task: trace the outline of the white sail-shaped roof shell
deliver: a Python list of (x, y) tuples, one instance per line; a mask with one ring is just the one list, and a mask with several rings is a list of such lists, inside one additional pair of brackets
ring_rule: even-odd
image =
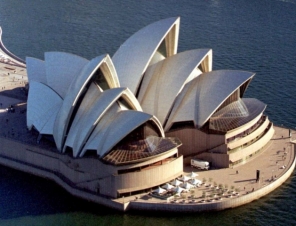
[(27, 125), (28, 129), (31, 129), (33, 125), (41, 134), (48, 134), (53, 135), (53, 124), (56, 118), (57, 112), (60, 108), (62, 104), (62, 98), (53, 90), (49, 87), (42, 83), (31, 81), (30, 83), (30, 87), (27, 105)]
[(30, 57), (26, 57), (26, 62), (27, 74), (29, 83), (33, 81), (40, 82), (40, 83), (47, 84), (46, 72), (45, 67), (45, 62), (39, 59), (34, 58)]
[[(72, 125), (67, 138), (65, 146), (73, 147), (73, 155), (76, 157), (80, 152), (83, 146), (86, 142), (92, 132), (103, 116), (114, 103), (116, 101), (126, 93), (130, 91), (126, 88), (116, 88), (107, 90), (103, 92), (97, 91), (92, 91), (98, 88), (91, 86), (79, 108)], [(134, 109), (137, 110), (142, 110), (140, 109)]]
[(89, 61), (86, 59), (76, 55), (68, 53), (60, 52), (45, 52), (45, 66), (47, 78), (47, 84), (58, 93), (64, 99), (65, 96), (68, 90), (68, 88), (71, 83), (80, 73), (82, 69)]
[[(100, 102), (96, 101), (99, 100), (100, 96), (103, 92), (100, 87), (99, 87), (94, 83), (92, 83), (89, 88), (76, 114), (68, 135), (64, 146), (63, 148), (63, 152), (65, 152), (67, 146), (73, 148), (74, 146), (75, 140), (78, 135), (80, 132), (85, 133), (85, 125), (83, 124), (86, 119), (85, 117), (88, 115), (95, 104)], [(72, 155), (75, 155), (74, 151)]]
[(56, 119), (56, 117), (58, 113), (59, 109), (62, 104), (63, 103), (59, 103), (59, 105), (56, 105), (52, 110), (51, 108), (51, 112), (48, 112), (48, 116), (50, 113), (50, 116), (48, 120), (44, 125), (42, 129), (39, 131), (41, 135), (42, 134), (49, 135), (53, 135), (53, 131), (54, 123)]
[(109, 88), (113, 88), (120, 87), (120, 83), (118, 79), (117, 73), (113, 63), (109, 55), (107, 53), (103, 60), (105, 62), (100, 65), (100, 69), (101, 69), (108, 84)]
[[(103, 65), (104, 68), (103, 73), (109, 68), (113, 68), (113, 65), (106, 66), (103, 64), (108, 64), (110, 59), (108, 55), (102, 55), (91, 60), (81, 71), (76, 77), (70, 85), (67, 94), (59, 111), (55, 122), (54, 129), (54, 137), (58, 150), (62, 150), (63, 145), (66, 133), (68, 129), (70, 119), (73, 111), (77, 103), (83, 92), (87, 87), (91, 79), (97, 70)], [(111, 83), (110, 81), (114, 81), (117, 79), (109, 79), (105, 78), (111, 88), (115, 88), (114, 86), (118, 84), (117, 82)], [(113, 72), (109, 72), (107, 77), (111, 76)]]
[(176, 54), (178, 41), (179, 28), (180, 18), (168, 18), (149, 25), (142, 29), (137, 32), (124, 42), (117, 51), (112, 58), (114, 64), (117, 71), (120, 83), (122, 87), (127, 87), (135, 94), (140, 83), (142, 78), (142, 76), (151, 61), (153, 56), (164, 39), (166, 39), (166, 45), (168, 57)]
[(198, 128), (202, 127), (223, 102), (235, 91), (242, 85), (249, 81), (254, 75), (253, 73), (242, 71), (220, 70), (202, 74), (194, 79), (185, 86), (182, 91), (177, 98), (170, 115), (167, 123), (165, 127), (165, 132), (171, 127), (174, 122), (193, 121), (195, 126)]
[[(212, 57), (212, 50), (208, 49), (197, 49), (180, 53), (157, 63), (151, 66), (146, 70), (138, 97), (138, 99), (141, 104), (143, 111), (156, 116), (162, 124), (164, 123), (173, 103), (175, 99), (186, 83), (190, 81), (201, 74), (203, 72), (198, 67), (207, 56)], [(209, 65), (207, 68), (211, 68)]]
[[(105, 113), (98, 124), (97, 124), (88, 140), (84, 146), (82, 151), (79, 154), (80, 158), (84, 155), (87, 150), (96, 150), (97, 154), (97, 155), (102, 156), (103, 154), (102, 149), (98, 149), (99, 146), (101, 142), (105, 142), (102, 140), (103, 136), (103, 132), (107, 130), (111, 123), (114, 119), (116, 117), (117, 113), (121, 111), (120, 107), (118, 103), (114, 103)], [(117, 124), (116, 127), (117, 129)]]
[(84, 150), (82, 151), (81, 156), (89, 149), (93, 150), (97, 150), (97, 154), (101, 157), (105, 155), (109, 151), (119, 142), (126, 136), (134, 130), (149, 120), (153, 120), (154, 116), (146, 113), (142, 112), (128, 110), (126, 111), (121, 111), (116, 114), (112, 118), (112, 120), (108, 120), (108, 125), (103, 126), (98, 129), (92, 136), (89, 141), (85, 146)]

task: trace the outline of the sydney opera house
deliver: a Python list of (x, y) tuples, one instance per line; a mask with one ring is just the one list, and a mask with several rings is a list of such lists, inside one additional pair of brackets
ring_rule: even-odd
[(72, 54), (59, 52), (46, 52), (43, 60), (27, 57), (26, 63), (29, 87), (27, 105), (27, 128), (38, 132), (38, 142), (49, 140), (54, 143), (57, 151), (37, 158), (41, 165), (62, 178), (69, 187), (91, 192), (108, 197), (115, 198), (147, 191), (152, 188), (163, 184), (183, 174), (183, 164), (187, 164), (192, 157), (208, 161), (214, 168), (226, 168), (247, 162), (259, 153), (272, 137), (274, 132), (273, 125), (264, 114), (266, 105), (257, 99), (242, 98), (255, 73), (235, 70), (212, 70), (212, 49), (196, 49), (177, 53), (180, 18), (169, 18), (151, 24), (137, 32), (124, 42), (111, 58), (107, 53), (90, 60)]

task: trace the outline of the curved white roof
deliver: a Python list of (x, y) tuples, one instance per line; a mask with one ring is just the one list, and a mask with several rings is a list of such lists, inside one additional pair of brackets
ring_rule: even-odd
[(58, 114), (59, 108), (60, 107), (62, 103), (61, 102), (59, 106), (58, 104), (55, 108), (51, 109), (53, 111), (47, 113), (50, 114), (51, 114), (41, 130), (40, 131), (39, 130), (40, 134), (53, 135), (54, 122), (55, 122), (57, 114)]
[(161, 137), (165, 137), (165, 133), (163, 129), (163, 127), (161, 123), (156, 116), (152, 115), (154, 116), (151, 118), (151, 122), (152, 120), (158, 128), (161, 135)]
[[(68, 140), (70, 138), (73, 142), (71, 146), (73, 149), (73, 155), (76, 157), (80, 152), (83, 146), (86, 142), (92, 132), (103, 116), (108, 110), (123, 94), (126, 90), (126, 88), (113, 88), (115, 89), (110, 89), (96, 95), (92, 93), (86, 95), (78, 111), (82, 108), (83, 114), (80, 120), (76, 120), (76, 116), (69, 132), (66, 143), (67, 146), (70, 146)], [(87, 105), (83, 103), (90, 99), (94, 99), (91, 104)]]
[(198, 68), (198, 67), (207, 55), (212, 55), (212, 50), (208, 49), (197, 49), (179, 53), (170, 57), (151, 66), (146, 70), (145, 75), (142, 82), (140, 91), (138, 97), (139, 102), (140, 102), (144, 112), (154, 115), (156, 115), (162, 124), (164, 123), (169, 112), (173, 104), (175, 99), (186, 83), (187, 83), (202, 73)]
[(195, 126), (199, 128), (203, 126), (211, 116), (226, 99), (236, 90), (242, 85), (250, 80), (254, 75), (253, 73), (242, 71), (220, 70), (202, 74), (187, 84), (177, 98), (170, 115), (167, 123), (165, 127), (165, 132), (171, 127), (174, 122), (190, 121), (194, 122)]
[(180, 18), (169, 18), (151, 24), (140, 30), (133, 35), (123, 43), (114, 55), (112, 59), (116, 68), (121, 86), (128, 87), (135, 94), (143, 74), (148, 66), (153, 56), (164, 39), (166, 38), (166, 46), (168, 50), (169, 56), (176, 54), (177, 49), (179, 26)]
[(60, 52), (45, 52), (45, 67), (48, 85), (54, 89), (64, 99), (65, 96), (68, 90), (68, 88), (71, 83), (77, 76), (81, 71), (84, 66), (89, 62), (88, 60), (76, 55), (68, 53)]
[(29, 83), (32, 81), (35, 81), (40, 82), (44, 84), (47, 84), (46, 72), (45, 67), (45, 62), (39, 59), (34, 58), (30, 57), (26, 57), (26, 61), (27, 67), (26, 65), (27, 70), (27, 74)]
[(85, 66), (72, 82), (69, 87), (67, 95), (66, 95), (61, 108), (57, 116), (54, 127), (54, 137), (58, 150), (62, 151), (62, 149), (67, 129), (68, 131), (69, 121), (72, 115), (73, 110), (76, 106), (76, 105), (84, 90), (86, 88), (95, 72), (100, 68), (101, 64), (104, 64), (107, 55), (102, 55), (93, 59), (87, 64)]
[[(117, 73), (115, 69), (114, 65), (109, 55), (107, 54), (104, 59), (104, 63), (103, 61), (101, 65), (98, 65), (102, 71), (103, 74), (110, 88), (113, 88), (120, 87), (120, 84), (118, 78)], [(94, 65), (96, 61), (93, 61)], [(98, 64), (100, 63), (97, 60)]]
[(62, 98), (49, 87), (39, 82), (31, 81), (30, 86), (27, 105), (27, 125), (28, 129), (31, 129), (33, 125), (41, 134), (53, 134), (53, 123), (57, 114), (57, 112), (62, 104)]
[(135, 129), (143, 124), (152, 118), (153, 116), (149, 114), (143, 112), (133, 111), (128, 110), (126, 111), (121, 111), (117, 113), (113, 120), (109, 122), (109, 125), (104, 127), (97, 136), (93, 137), (91, 144), (86, 145), (85, 149), (82, 154), (91, 146), (91, 149), (97, 150), (98, 155), (102, 157), (116, 145), (121, 140)]
[[(87, 150), (95, 150), (97, 151), (97, 155), (102, 156), (102, 154), (103, 154), (101, 149), (97, 149), (99, 144), (102, 142), (105, 142), (101, 139), (103, 138), (103, 134), (102, 133), (107, 130), (107, 129), (110, 125), (116, 116), (121, 110), (118, 104), (116, 103), (117, 104), (114, 103), (107, 111), (100, 120), (100, 121), (97, 125), (93, 131), (91, 135), (87, 141), (79, 155), (81, 157), (84, 155)], [(117, 129), (117, 124), (116, 127)]]
[(104, 92), (94, 83), (92, 83), (88, 89), (86, 94), (80, 105), (78, 110), (76, 114), (68, 134), (65, 144), (63, 148), (63, 152), (65, 152), (66, 147), (71, 147), (73, 148), (77, 134), (82, 130), (83, 132), (85, 129), (85, 125), (84, 127), (83, 122), (87, 119), (83, 118), (88, 114), (90, 113), (90, 111), (97, 102), (95, 101), (100, 98), (100, 95)]
[[(128, 104), (130, 109), (139, 111), (143, 111), (141, 106), (137, 99), (133, 94), (128, 88), (124, 88), (123, 92), (122, 92), (121, 96)], [(123, 108), (122, 110), (124, 110)]]

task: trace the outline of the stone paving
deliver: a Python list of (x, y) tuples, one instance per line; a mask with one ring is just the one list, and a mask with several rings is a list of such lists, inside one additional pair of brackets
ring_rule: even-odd
[(9, 90), (22, 86), (24, 86), (27, 81), (27, 75), (26, 68), (20, 67), (14, 65), (10, 65), (2, 62), (0, 62), (0, 91), (3, 90)]

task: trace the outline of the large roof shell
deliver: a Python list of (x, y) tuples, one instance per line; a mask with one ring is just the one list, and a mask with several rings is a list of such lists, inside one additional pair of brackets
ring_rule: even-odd
[[(184, 86), (187, 83), (202, 73), (198, 67), (203, 61), (207, 57), (211, 58), (212, 54), (212, 50), (208, 49), (196, 49), (179, 53), (155, 64), (151, 66), (146, 70), (138, 97), (138, 99), (144, 111), (150, 114), (156, 115), (162, 124), (164, 123), (169, 112), (177, 96)], [(210, 66), (206, 67), (210, 69)]]
[(135, 94), (142, 78), (142, 76), (152, 59), (152, 58), (160, 45), (165, 38), (166, 40), (166, 47), (168, 51), (168, 56), (176, 55), (178, 40), (180, 18), (168, 18), (151, 24), (140, 30), (133, 35), (123, 43), (114, 55), (112, 59), (116, 68), (121, 86), (125, 87), (129, 87), (131, 91)]
[[(92, 83), (88, 89), (86, 94), (80, 105), (78, 110), (76, 114), (68, 134), (65, 144), (63, 148), (63, 152), (65, 152), (67, 146), (73, 148), (75, 141), (75, 140), (78, 135), (78, 133), (85, 131), (85, 125), (83, 125), (84, 121), (87, 119), (83, 118), (88, 115), (91, 111), (96, 103), (98, 103), (97, 100), (99, 100), (100, 96), (103, 92), (101, 88), (99, 87), (94, 83)], [(73, 154), (74, 156), (74, 151)]]
[[(60, 109), (57, 116), (54, 127), (54, 137), (58, 150), (62, 151), (67, 129), (68, 131), (69, 121), (72, 116), (73, 110), (77, 107), (78, 100), (83, 94), (83, 92), (87, 87), (93, 76), (98, 69), (103, 65), (104, 69), (103, 72), (113, 67), (113, 65), (109, 65), (109, 55), (102, 55), (93, 59), (87, 64), (85, 66), (81, 71), (76, 77), (70, 85), (66, 96)], [(107, 84), (112, 88), (116, 88), (111, 86), (116, 86), (117, 84), (111, 82)], [(107, 77), (112, 77), (112, 72), (111, 70), (107, 75)], [(115, 79), (107, 79), (106, 77), (107, 82), (110, 81), (115, 81)], [(104, 66), (104, 64), (108, 64), (108, 66)]]
[[(165, 131), (168, 131), (174, 122), (193, 121), (195, 126), (195, 127), (199, 128), (203, 126), (211, 116), (228, 97), (244, 84), (250, 81), (254, 75), (254, 73), (242, 71), (219, 70), (203, 74), (194, 79), (187, 84), (182, 91), (178, 96), (172, 110), (167, 123), (165, 127)], [(242, 92), (241, 96), (244, 94)]]
[(101, 127), (100, 131), (96, 135), (92, 137), (93, 139), (87, 144), (85, 148), (81, 154), (84, 154), (87, 149), (97, 150), (97, 154), (102, 157), (109, 151), (119, 142), (126, 136), (134, 130), (149, 120), (154, 120), (154, 116), (143, 112), (128, 110), (124, 111), (121, 111), (116, 114), (109, 123), (108, 126)]
[[(66, 146), (69, 146), (73, 148), (73, 155), (76, 157), (80, 152), (83, 146), (100, 120), (103, 116), (108, 110), (118, 99), (130, 91), (126, 88), (116, 88), (107, 90), (102, 93), (98, 91), (95, 93), (94, 91), (90, 92), (95, 88), (91, 88), (86, 95), (76, 115), (68, 135), (66, 143)], [(134, 110), (140, 110), (139, 108)], [(82, 111), (82, 113), (78, 112)], [(72, 141), (70, 145), (70, 141)]]
[(113, 63), (109, 55), (107, 54), (103, 60), (105, 62), (100, 65), (100, 69), (101, 69), (104, 76), (110, 88), (113, 88), (120, 87), (120, 83), (118, 79), (117, 73)]
[[(27, 106), (27, 125), (28, 129), (31, 129), (33, 125), (41, 134), (48, 134), (53, 135), (53, 123), (57, 114), (58, 109), (62, 106), (62, 98), (53, 90), (49, 87), (42, 83), (31, 81), (30, 86), (28, 99)], [(52, 122), (51, 124), (47, 122)]]
[[(111, 105), (109, 109), (108, 109), (100, 120), (100, 121), (93, 130), (91, 135), (84, 146), (82, 151), (79, 154), (80, 158), (84, 155), (87, 150), (96, 150), (98, 156), (102, 156), (103, 154), (102, 149), (98, 149), (98, 146), (105, 140), (102, 140), (103, 136), (103, 132), (106, 131), (114, 119), (116, 117), (117, 113), (121, 111), (120, 107), (117, 103), (113, 103), (115, 104)], [(116, 127), (117, 129), (117, 124)]]
[(61, 52), (45, 52), (45, 67), (47, 78), (47, 84), (51, 87), (64, 99), (67, 92), (68, 88), (71, 83), (77, 76), (81, 71), (84, 66), (89, 62), (88, 60), (79, 56), (73, 54)]
[(26, 57), (26, 65), (29, 84), (30, 83), (33, 81), (36, 81), (45, 84), (47, 84), (46, 72), (45, 67), (45, 62), (39, 59), (34, 58), (30, 57)]

